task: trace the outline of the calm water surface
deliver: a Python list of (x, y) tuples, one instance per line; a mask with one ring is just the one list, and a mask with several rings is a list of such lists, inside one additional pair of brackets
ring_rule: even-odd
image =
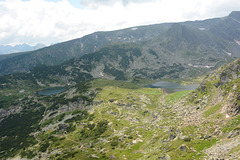
[(184, 85), (177, 83), (165, 81), (159, 81), (161, 82), (157, 82), (153, 84), (147, 86), (145, 87), (156, 88), (163, 88), (166, 92), (171, 93), (172, 93), (185, 90), (192, 90), (196, 89), (199, 85), (200, 84), (194, 84)]
[(36, 92), (39, 94), (37, 95), (44, 95), (45, 96), (57, 94), (62, 92), (68, 89), (66, 88), (68, 87), (52, 87), (54, 88), (50, 88)]

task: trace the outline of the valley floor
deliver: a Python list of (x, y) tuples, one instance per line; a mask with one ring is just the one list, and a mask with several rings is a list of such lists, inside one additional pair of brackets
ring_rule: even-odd
[[(240, 154), (239, 149), (240, 143), (239, 132), (236, 128), (240, 124), (239, 117), (233, 117), (226, 119), (224, 114), (219, 112), (223, 106), (219, 105), (212, 107), (209, 101), (210, 98), (206, 96), (196, 102), (192, 103), (191, 100), (196, 93), (192, 91), (182, 91), (170, 94), (165, 93), (161, 89), (151, 88), (143, 88), (130, 83), (105, 80), (95, 80), (88, 83), (82, 83), (80, 87), (83, 90), (86, 85), (85, 92), (79, 91), (79, 87), (71, 88), (65, 92), (54, 96), (38, 96), (30, 99), (22, 100), (22, 107), (31, 104), (35, 105), (40, 104), (39, 109), (30, 113), (38, 112), (43, 115), (36, 122), (37, 126), (34, 130), (25, 133), (30, 135), (25, 139), (21, 139), (18, 141), (29, 141), (30, 145), (23, 142), (24, 146), (14, 149), (14, 143), (9, 149), (13, 151), (11, 155), (7, 147), (1, 146), (3, 150), (1, 159), (6, 155), (16, 156), (13, 159), (25, 158), (30, 159), (121, 159), (148, 159), (152, 160), (159, 159), (185, 160), (189, 159), (215, 159), (219, 158), (238, 159)], [(11, 132), (12, 130), (5, 125), (6, 121), (2, 121), (1, 127)], [(13, 143), (7, 138), (2, 137), (1, 142)], [(12, 123), (19, 118), (12, 116)], [(20, 130), (18, 134), (22, 134)]]

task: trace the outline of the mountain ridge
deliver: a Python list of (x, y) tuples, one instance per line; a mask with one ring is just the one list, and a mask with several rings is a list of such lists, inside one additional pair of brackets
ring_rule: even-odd
[(216, 40), (212, 41), (212, 36), (202, 31), (179, 24), (175, 24), (169, 28), (169, 31), (162, 35), (151, 40), (137, 43), (122, 43), (110, 44), (103, 47), (92, 53), (86, 54), (79, 58), (77, 58), (67, 61), (60, 65), (56, 66), (45, 66), (36, 67), (27, 72), (28, 76), (34, 78), (38, 77), (38, 81), (42, 81), (42, 85), (50, 78), (57, 80), (60, 74), (66, 83), (76, 83), (80, 80), (82, 81), (95, 78), (103, 78), (121, 80), (133, 79), (133, 77), (156, 79), (168, 79), (185, 78), (197, 76), (204, 74), (222, 65), (234, 60), (234, 57), (222, 51), (228, 47), (223, 43)]
[[(74, 51), (81, 49), (78, 41), (73, 40), (65, 43), (42, 49), (35, 52), (19, 53), (19, 55), (11, 58), (17, 61), (20, 56), (22, 62), (27, 62), (18, 66), (10, 65), (5, 69), (5, 73), (10, 73), (0, 77), (0, 159), (51, 159), (55, 160), (76, 159), (84, 159), (88, 160), (101, 159), (105, 160), (112, 159), (166, 160), (219, 159), (228, 159), (232, 160), (239, 159), (240, 153), (240, 63), (238, 43), (236, 42), (239, 28), (232, 18), (238, 18), (239, 12), (232, 12), (228, 17), (210, 20), (208, 25), (204, 22), (195, 22), (166, 24), (160, 32), (157, 26), (155, 32), (150, 32), (145, 28), (145, 32), (141, 35), (142, 31), (127, 42), (123, 40), (139, 29), (126, 29), (127, 32), (119, 31), (111, 33), (99, 33), (86, 36), (84, 40), (87, 44), (94, 40), (94, 44), (85, 47), (86, 54), (60, 63), (60, 59), (56, 60), (59, 64), (52, 66), (40, 63), (45, 59), (35, 60), (36, 52), (41, 55), (42, 51), (49, 53), (54, 50), (61, 52), (70, 48), (63, 48), (69, 45), (74, 46), (71, 51), (63, 54), (74, 55)], [(160, 88), (147, 88), (148, 85), (160, 80), (178, 82), (182, 84), (200, 83), (199, 87), (194, 90), (185, 90), (173, 93), (168, 93)], [(57, 94), (47, 95), (38, 95), (40, 90), (64, 86), (65, 90)], [(162, 33), (149, 39), (139, 40), (143, 35), (152, 35), (157, 32)], [(52, 59), (56, 58), (58, 54), (46, 55), (50, 56), (48, 63), (53, 64)], [(115, 38), (115, 43), (104, 44), (111, 36)], [(22, 73), (11, 73), (23, 65)], [(99, 47), (93, 47), (99, 40), (103, 40)], [(34, 63), (27, 64), (28, 58)], [(90, 49), (94, 52), (87, 53)], [(7, 58), (4, 62), (9, 62)]]
[(21, 44), (11, 46), (13, 45), (0, 45), (0, 55), (3, 54), (7, 54), (19, 52), (24, 52), (34, 50), (36, 50), (40, 48), (46, 47), (46, 45), (39, 43), (35, 45), (31, 46), (33, 45), (29, 45), (25, 43)]
[[(14, 56), (2, 60), (0, 55), (0, 74), (7, 74), (15, 72), (27, 72), (33, 67), (41, 65), (58, 65), (70, 59), (75, 58), (79, 58), (85, 54), (88, 54), (96, 51), (102, 47), (109, 44), (114, 43), (140, 43), (146, 41), (153, 40), (165, 34), (174, 23), (163, 23), (154, 25), (133, 27), (125, 29), (115, 31), (103, 32), (96, 32), (78, 39), (73, 40), (61, 43), (38, 50), (33, 52), (29, 52)], [(231, 22), (231, 17), (236, 17), (240, 12), (232, 12), (230, 15), (224, 18), (218, 18), (201, 21), (192, 21), (184, 22), (180, 23), (180, 24), (196, 30), (201, 30), (206, 33), (208, 39), (211, 37), (213, 41), (217, 41), (221, 42), (218, 47), (222, 45), (221, 52), (224, 50), (226, 54), (228, 54), (234, 57), (238, 57), (240, 48), (238, 43), (238, 39), (229, 39), (228, 37), (233, 35), (233, 33), (237, 32), (234, 36), (238, 37), (238, 30), (239, 26), (237, 22), (230, 25), (226, 23), (224, 19), (230, 20)], [(235, 29), (227, 30), (228, 27), (237, 28)], [(193, 43), (195, 39), (192, 39), (192, 41), (187, 41)], [(226, 28), (222, 27), (226, 25)]]

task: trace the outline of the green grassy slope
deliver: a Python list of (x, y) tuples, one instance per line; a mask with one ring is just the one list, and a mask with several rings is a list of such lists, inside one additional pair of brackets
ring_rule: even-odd
[(29, 96), (18, 100), (17, 104), (9, 104), (12, 106), (7, 110), (13, 113), (0, 118), (1, 135), (0, 152), (1, 159), (12, 157), (43, 159), (47, 158), (52, 159), (145, 159), (170, 159), (200, 159), (221, 158), (236, 159), (240, 156), (239, 151), (240, 140), (239, 101), (239, 88), (240, 84), (239, 77), (240, 66), (239, 59), (227, 65), (222, 67), (206, 76), (199, 88), (194, 91), (184, 91), (168, 94), (159, 89), (153, 88), (143, 88), (141, 83), (136, 83), (112, 80), (98, 79), (90, 81), (80, 82), (61, 94), (49, 96)]

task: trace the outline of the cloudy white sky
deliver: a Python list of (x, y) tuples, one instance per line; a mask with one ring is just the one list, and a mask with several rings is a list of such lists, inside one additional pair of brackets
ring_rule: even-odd
[(215, 17), (222, 17), (227, 15), (232, 11), (240, 10), (240, 0), (0, 0), (0, 45), (26, 43), (33, 45), (37, 43), (50, 44), (65, 41), (72, 39), (81, 37), (87, 34), (97, 31), (106, 31), (113, 30), (135, 26), (167, 22), (177, 22), (189, 20), (198, 20)]

